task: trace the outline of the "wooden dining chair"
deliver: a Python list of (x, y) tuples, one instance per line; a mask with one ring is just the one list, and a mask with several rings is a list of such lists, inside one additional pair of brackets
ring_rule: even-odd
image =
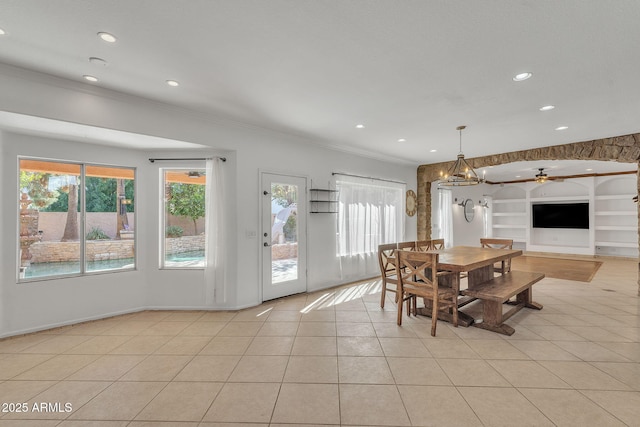
[(425, 252), (431, 249), (431, 240), (420, 240), (415, 242), (414, 246), (414, 250), (420, 252)]
[[(485, 238), (481, 238), (480, 241), (481, 247), (485, 248), (498, 249), (513, 249), (513, 240), (511, 239)], [(504, 260), (499, 263), (494, 264), (494, 273), (498, 273), (501, 275), (503, 275), (511, 270), (511, 258), (507, 259), (509, 260)]]
[(413, 241), (408, 241), (406, 242), (401, 242), (397, 243), (397, 249), (399, 250), (408, 251), (406, 250), (413, 251), (415, 248), (415, 242)]
[(432, 249), (436, 250), (440, 250), (445, 248), (445, 240), (443, 239), (432, 239), (431, 242)]
[(437, 272), (438, 254), (413, 251), (397, 251), (396, 269), (398, 280), (398, 287), (400, 298), (398, 302), (398, 311), (397, 324), (402, 325), (402, 314), (404, 303), (406, 302), (408, 312), (410, 312), (412, 303), (415, 312), (416, 301), (418, 297), (431, 301), (432, 313), (431, 335), (435, 337), (436, 333), (438, 310), (452, 310), (453, 323), (457, 328), (458, 320), (458, 309), (457, 305), (458, 289), (459, 283), (454, 279), (452, 287), (440, 285), (439, 279), (444, 275), (455, 273), (443, 271)]
[(444, 249), (444, 239), (433, 239), (429, 240), (420, 240), (415, 242), (415, 250), (421, 252), (425, 252), (431, 250), (435, 250)]
[(394, 258), (397, 251), (397, 244), (394, 243), (390, 244), (382, 244), (378, 246), (378, 258), (381, 275), (382, 286), (380, 307), (384, 309), (386, 294), (389, 291), (395, 293), (395, 302), (397, 302), (399, 298), (398, 287), (398, 283)]

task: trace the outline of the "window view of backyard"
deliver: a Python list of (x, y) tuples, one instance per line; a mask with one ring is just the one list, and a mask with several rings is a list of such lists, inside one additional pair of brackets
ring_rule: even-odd
[(164, 248), (161, 268), (204, 268), (206, 264), (205, 247), (206, 236), (205, 223), (206, 206), (205, 201), (206, 178), (204, 169), (192, 169), (186, 170), (172, 169), (163, 171), (164, 183)]
[(298, 188), (296, 185), (273, 183), (271, 186), (271, 215), (272, 221), (271, 234), (272, 240), (271, 244), (272, 260), (272, 283), (277, 283), (292, 280), (296, 280), (298, 276), (298, 257), (297, 218), (297, 210)]
[(135, 268), (135, 247), (134, 243), (135, 217), (134, 191), (135, 169), (20, 158), (19, 185), (19, 242), (20, 246), (19, 279), (23, 280), (108, 271), (116, 271)]

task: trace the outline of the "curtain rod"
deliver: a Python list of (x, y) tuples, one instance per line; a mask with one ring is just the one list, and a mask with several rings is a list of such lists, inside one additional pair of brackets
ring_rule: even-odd
[(354, 177), (367, 179), (371, 179), (381, 181), (396, 183), (402, 184), (406, 185), (406, 182), (392, 180), (379, 178), (364, 176), (352, 174), (337, 172), (333, 172), (332, 175), (340, 175)]
[(226, 157), (207, 157), (205, 158), (151, 158), (147, 159), (152, 163), (156, 161), (171, 161), (190, 160), (209, 160), (214, 158), (218, 158), (224, 162), (226, 162)]

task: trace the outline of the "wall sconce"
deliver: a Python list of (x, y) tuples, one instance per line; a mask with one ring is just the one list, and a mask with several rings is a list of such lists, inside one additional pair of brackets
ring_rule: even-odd
[(485, 208), (489, 208), (488, 202), (485, 198), (483, 202), (483, 200), (479, 200), (478, 205), (480, 207)]
[(460, 201), (461, 202), (458, 202), (458, 198), (454, 198), (454, 204), (458, 204), (456, 205), (463, 207), (465, 206), (465, 198), (461, 198)]

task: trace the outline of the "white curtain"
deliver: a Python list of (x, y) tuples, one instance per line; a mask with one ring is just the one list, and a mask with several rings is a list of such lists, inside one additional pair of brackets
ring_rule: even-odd
[(209, 306), (225, 303), (227, 298), (224, 271), (224, 256), (225, 252), (222, 247), (224, 240), (223, 213), (224, 199), (223, 187), (222, 162), (221, 158), (207, 159), (206, 168), (206, 213), (205, 222), (206, 238), (205, 243), (206, 265), (204, 271), (205, 295), (205, 304)]
[(493, 201), (493, 197), (488, 195), (484, 195), (482, 201), (483, 206), (481, 207), (482, 211), (483, 223), (484, 233), (484, 237), (492, 237), (493, 224), (492, 223), (492, 215), (493, 207), (492, 209)]
[(337, 255), (340, 259), (341, 277), (344, 279), (361, 278), (372, 276), (378, 273), (377, 250), (379, 244), (403, 241), (404, 234), (405, 184), (367, 178), (363, 178), (339, 175), (335, 182), (338, 193)]
[(439, 224), (440, 234), (439, 238), (444, 238), (445, 242), (445, 247), (449, 247), (453, 246), (453, 228), (452, 205), (452, 192), (447, 189), (438, 189), (439, 197)]

